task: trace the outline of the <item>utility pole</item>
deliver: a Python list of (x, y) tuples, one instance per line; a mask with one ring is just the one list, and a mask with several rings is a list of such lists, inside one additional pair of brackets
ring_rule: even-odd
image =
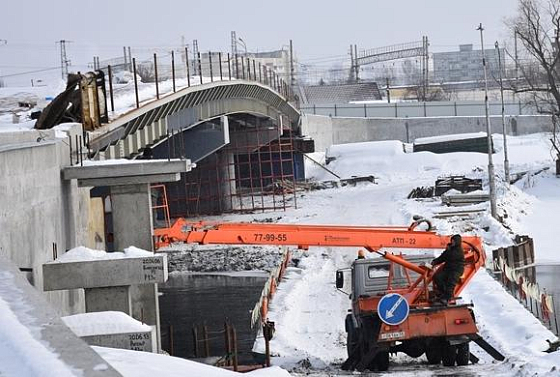
[(237, 56), (238, 53), (237, 48), (237, 42), (236, 31), (231, 31), (231, 56), (233, 57)]
[(351, 43), (350, 48), (351, 67), (350, 70), (350, 79), (353, 83), (355, 80), (355, 65), (353, 51), (353, 46)]
[(68, 67), (70, 63), (70, 61), (67, 57), (66, 48), (66, 43), (70, 42), (65, 40), (61, 40), (58, 42), (60, 45), (60, 51), (61, 67), (61, 71), (62, 79), (66, 80), (68, 75)]
[(487, 137), (488, 149), (488, 167), (489, 183), (491, 214), (493, 218), (497, 219), (496, 197), (495, 186), (494, 168), (492, 160), (492, 154), (493, 150), (492, 145), (492, 141), (491, 126), (489, 116), (488, 88), (487, 77), (487, 71), (485, 55), (484, 49), (483, 34), (484, 29), (481, 22), (476, 30), (480, 31), (482, 55), (482, 60), (484, 73), (485, 91), (485, 113)]
[(293, 49), (293, 43), (291, 39), (290, 40), (290, 84), (292, 88), (293, 89), (295, 85), (294, 68)]
[(356, 82), (360, 81), (359, 80), (359, 65), (357, 49), (357, 45), (355, 43), (354, 48), (354, 52), (355, 70), (355, 74)]
[(504, 158), (504, 173), (505, 177), (504, 178), (507, 185), (511, 184), (510, 183), (509, 164), (507, 150), (507, 143), (506, 138), (507, 130), (506, 132), (505, 113), (504, 99), (503, 92), (503, 88), (502, 67), (500, 50), (498, 41), (495, 42), (495, 47), (497, 51), (498, 56), (499, 70), (500, 90), (501, 98), (501, 110), (502, 128), (503, 136)]
[(429, 37), (425, 36), (425, 85), (425, 96), (424, 101), (425, 101), (428, 95), (429, 85), (429, 45), (428, 38)]
[(197, 75), (197, 65), (196, 63), (199, 52), (198, 46), (198, 42), (195, 38), (195, 40), (193, 40), (193, 74), (196, 75)]
[(515, 59), (515, 75), (516, 81), (518, 78), (518, 70), (519, 66), (518, 54), (517, 35), (517, 31), (515, 31), (514, 34), (514, 41)]
[[(7, 45), (8, 41), (4, 39), (0, 39), (0, 46), (5, 45)], [(0, 73), (0, 87), (3, 87), (4, 85), (4, 83), (2, 79), (1, 72)], [(32, 87), (33, 85), (33, 80), (32, 82)]]
[(123, 53), (124, 65), (125, 69), (128, 69), (129, 63), (128, 65), (127, 57), (127, 53), (126, 46), (123, 46)]
[(422, 49), (423, 51), (421, 59), (422, 79), (422, 101), (426, 101), (429, 84), (429, 73), (428, 64), (429, 66), (428, 37), (423, 35), (422, 44)]
[(386, 88), (387, 102), (390, 103), (390, 92), (389, 83), (389, 79), (387, 76), (386, 81)]

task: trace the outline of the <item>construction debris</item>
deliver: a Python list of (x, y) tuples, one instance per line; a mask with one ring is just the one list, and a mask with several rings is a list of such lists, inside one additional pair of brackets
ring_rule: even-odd
[(482, 193), (480, 194), (465, 194), (457, 193), (454, 189), (453, 192), (449, 192), (441, 196), (442, 203), (448, 206), (465, 206), (469, 205), (478, 204), (489, 200), (489, 194)]
[(444, 211), (433, 214), (433, 218), (444, 218), (457, 217), (466, 218), (486, 212), (486, 210), (484, 209), (473, 209), (469, 210)]
[(541, 174), (541, 173), (550, 169), (550, 167), (545, 167), (543, 168), (538, 170), (533, 172), (534, 171), (525, 171), (512, 173), (510, 177), (510, 184), (513, 184), (517, 182), (523, 178), (523, 177), (528, 176), (532, 177)]
[(337, 188), (349, 186), (354, 187), (361, 183), (368, 183), (377, 184), (375, 177), (371, 175), (367, 176), (354, 176), (354, 177), (337, 180), (321, 181), (318, 182), (314, 181), (310, 181), (303, 184), (298, 184), (298, 186), (310, 191)]
[(430, 186), (426, 187), (422, 186), (416, 188), (411, 191), (407, 197), (407, 199), (416, 198), (430, 198), (434, 196), (434, 186)]
[(434, 194), (436, 196), (440, 196), (448, 191), (452, 189), (459, 191), (461, 193), (466, 193), (479, 190), (482, 190), (482, 179), (471, 179), (461, 175), (451, 175), (453, 176), (439, 178), (436, 180)]
[(433, 137), (419, 138), (414, 141), (413, 150), (414, 152), (427, 151), (435, 153), (469, 152), (488, 153), (488, 139), (485, 133), (479, 132), (481, 133), (462, 134), (456, 135), (446, 135)]

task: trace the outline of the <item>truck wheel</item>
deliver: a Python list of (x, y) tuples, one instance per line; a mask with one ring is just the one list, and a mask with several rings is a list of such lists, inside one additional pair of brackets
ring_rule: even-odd
[(443, 342), (439, 339), (433, 339), (427, 344), (425, 353), (429, 364), (434, 365), (440, 364), (442, 357), (442, 344)]
[(349, 328), (348, 330), (347, 337), (347, 351), (348, 357), (352, 357), (351, 356), (357, 349), (359, 342), (357, 331), (353, 328)]
[(379, 352), (378, 352), (374, 359), (373, 364), (374, 362), (376, 366), (378, 371), (387, 371), (389, 368), (389, 352), (385, 351), (381, 351)]
[(470, 357), (469, 343), (467, 342), (456, 346), (457, 347), (457, 351), (456, 362), (458, 366), (468, 365)]
[(453, 345), (451, 345), (446, 342), (442, 348), (442, 362), (444, 366), (454, 366), (456, 361), (457, 355), (457, 346)]

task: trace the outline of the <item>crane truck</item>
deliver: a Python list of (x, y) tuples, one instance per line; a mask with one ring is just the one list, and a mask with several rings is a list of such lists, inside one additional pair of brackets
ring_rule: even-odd
[[(447, 366), (464, 365), (479, 360), (469, 351), (469, 344), (472, 340), (497, 360), (503, 360), (504, 356), (479, 336), (472, 303), (459, 303), (458, 297), (477, 271), (484, 265), (486, 256), (480, 238), (476, 236), (462, 236), (465, 259), (464, 272), (455, 288), (453, 299), (446, 305), (434, 303), (435, 291), (432, 282), (434, 274), (443, 266), (430, 267), (426, 262), (426, 256), (403, 255), (399, 250), (406, 249), (424, 250), (429, 249), (445, 249), (450, 237), (434, 232), (429, 221), (422, 219), (415, 220), (410, 226), (354, 226), (236, 223), (220, 223), (190, 222), (179, 218), (171, 227), (154, 230), (156, 248), (179, 242), (205, 244), (279, 245), (296, 246), (301, 249), (317, 246), (324, 247), (358, 247), (378, 255), (378, 258), (355, 259), (350, 269), (351, 293), (351, 308), (345, 319), (348, 357), (341, 367), (345, 370), (373, 370), (384, 371), (389, 368), (389, 354), (403, 352), (412, 357), (419, 357), (425, 354), (429, 364), (442, 363)], [(344, 288), (345, 270), (338, 270), (336, 274), (336, 287), (340, 290)]]

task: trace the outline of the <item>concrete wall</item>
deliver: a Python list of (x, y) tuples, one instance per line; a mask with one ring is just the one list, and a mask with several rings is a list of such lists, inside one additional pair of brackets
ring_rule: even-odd
[(335, 144), (333, 134), (333, 117), (310, 115), (302, 113), (301, 119), (302, 125), (302, 134), (313, 138), (315, 143), (315, 151), (324, 151), (331, 145)]
[[(12, 260), (17, 267), (32, 270), (27, 276), (38, 289), (42, 290), (42, 264), (53, 259), (53, 244), (57, 245), (59, 256), (72, 247), (87, 244), (87, 230), (89, 190), (78, 188), (76, 182), (62, 181), (61, 176), (61, 168), (70, 164), (68, 139), (57, 139), (53, 130), (36, 131), (31, 130), (20, 132), (0, 132), (0, 254)], [(83, 293), (78, 291), (65, 291), (44, 293), (60, 314), (72, 314), (84, 311)], [(68, 132), (72, 135), (81, 134), (81, 126), (77, 125)]]
[[(306, 114), (302, 116), (302, 133), (314, 139), (316, 151), (325, 151), (330, 145), (370, 141), (391, 140), (400, 140), (404, 142), (413, 142), (418, 138), (450, 134), (481, 132), (486, 132), (485, 118), (478, 116), (467, 117), (399, 118), (352, 118), (330, 117)], [(512, 116), (506, 117), (507, 133), (511, 135), (520, 135), (541, 132), (551, 132), (552, 125), (550, 117), (543, 115), (527, 115), (525, 116)], [(501, 116), (492, 116), (490, 121), (493, 133), (502, 133)]]

